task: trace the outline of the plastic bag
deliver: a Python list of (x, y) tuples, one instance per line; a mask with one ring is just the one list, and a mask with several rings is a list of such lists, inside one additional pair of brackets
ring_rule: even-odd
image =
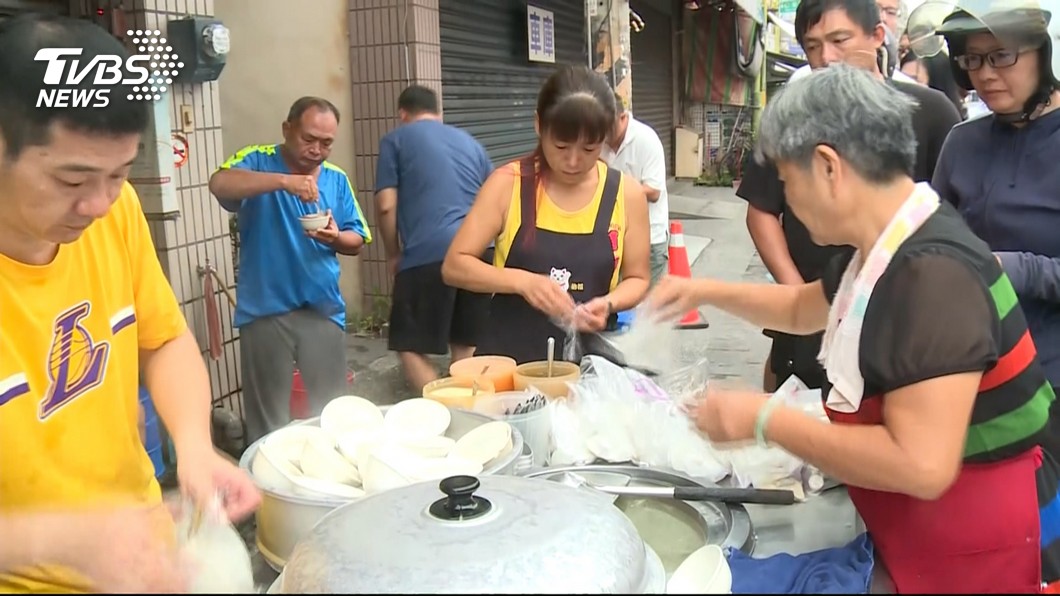
[(773, 395), (771, 399), (780, 399), (785, 405), (801, 410), (807, 414), (822, 420), (828, 420), (824, 407), (820, 389), (809, 389), (797, 376), (791, 375)]
[[(615, 335), (598, 333), (578, 332), (574, 322), (578, 313), (566, 320), (553, 319), (552, 322), (566, 333), (562, 348), (562, 359), (571, 362), (580, 362), (588, 356), (600, 356), (621, 367), (632, 367), (658, 374), (671, 372), (681, 367), (677, 329), (671, 322), (656, 322), (643, 308), (639, 307), (628, 330), (624, 333)], [(578, 304), (575, 309), (582, 308), (584, 304)]]
[[(581, 445), (596, 458), (614, 463), (631, 462), (646, 466), (671, 468), (710, 481), (719, 481), (730, 472), (716, 456), (712, 447), (697, 431), (669, 394), (652, 379), (635, 370), (620, 367), (600, 356), (587, 356), (582, 361), (582, 378), (571, 387), (571, 395), (566, 401), (566, 407), (578, 420), (578, 424), (556, 429), (557, 453), (563, 450), (558, 461), (572, 460), (577, 445)], [(576, 429), (581, 438), (569, 436)]]
[(549, 464), (553, 467), (579, 465), (587, 465), (593, 462), (595, 457), (585, 444), (584, 435), (578, 413), (572, 406), (573, 399), (555, 400), (552, 415), (552, 432), (553, 450), (549, 458)]
[(598, 333), (579, 332), (574, 325), (573, 319), (565, 322), (553, 320), (555, 324), (566, 333), (562, 349), (562, 358), (569, 362), (580, 362), (588, 355), (601, 356), (614, 363), (620, 365), (624, 364), (624, 358), (621, 353), (617, 351), (610, 341)]
[(632, 461), (634, 454), (630, 432), (631, 428), (635, 390), (632, 383), (621, 368), (600, 357), (590, 356), (583, 360), (583, 369), (589, 372), (583, 375), (577, 383), (571, 385), (571, 395), (580, 420), (585, 444), (598, 458), (613, 462)]
[(638, 416), (639, 420), (637, 432), (633, 433), (632, 438), (635, 455), (633, 461), (639, 465), (645, 466), (660, 465), (660, 462), (669, 462), (670, 456), (670, 445), (668, 440), (660, 440), (661, 437), (671, 437), (672, 427), (670, 409), (667, 403), (653, 402), (640, 403)]
[[(807, 494), (819, 492), (825, 483), (819, 471), (797, 457), (778, 447), (764, 447), (752, 445), (726, 452), (725, 456), (729, 462), (736, 484), (742, 487), (753, 486), (757, 488), (788, 488), (794, 490), (800, 500)], [(790, 376), (769, 399), (781, 401), (785, 405), (802, 410), (812, 416), (827, 419), (820, 396), (820, 390), (810, 390), (797, 376)]]
[(250, 555), (242, 538), (229, 521), (224, 511), (220, 495), (216, 495), (204, 512), (199, 529), (192, 531), (192, 515), (186, 514), (193, 509), (185, 505), (185, 513), (177, 525), (177, 537), (181, 555), (189, 564), (189, 580), (188, 593), (196, 594), (241, 593), (256, 593)]
[(666, 393), (677, 407), (683, 412), (687, 412), (689, 408), (709, 387), (709, 360), (703, 357), (690, 364), (658, 376), (654, 379), (656, 384)]
[(640, 369), (652, 371), (657, 374), (667, 374), (681, 368), (680, 343), (677, 329), (672, 322), (657, 321), (643, 305), (636, 310), (628, 331), (613, 338), (611, 343), (623, 356), (626, 365)]
[(671, 435), (671, 446), (669, 450), (669, 467), (697, 478), (701, 478), (713, 482), (719, 482), (730, 474), (731, 470), (721, 451), (717, 450), (695, 427), (691, 420), (684, 417), (673, 421), (674, 428)]
[(580, 362), (582, 356), (582, 352), (580, 342), (580, 335), (574, 324), (573, 319), (562, 322), (556, 322), (557, 325), (566, 332), (562, 354), (562, 358), (569, 362)]

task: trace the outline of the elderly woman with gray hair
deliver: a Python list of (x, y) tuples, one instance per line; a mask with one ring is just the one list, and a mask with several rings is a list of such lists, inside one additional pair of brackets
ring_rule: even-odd
[(776, 163), (791, 207), (818, 244), (852, 245), (857, 251), (832, 263), (822, 280), (800, 286), (766, 285), (666, 278), (648, 299), (660, 317), (676, 318), (693, 306), (712, 304), (762, 327), (798, 334), (825, 333), (820, 357), (828, 377), (822, 393), (830, 424), (752, 392), (712, 391), (702, 397), (690, 413), (700, 430), (715, 442), (750, 440), (772, 443), (806, 460), (844, 483), (899, 592), (1037, 592), (1060, 577), (1052, 546), (1043, 549), (1060, 530), (1059, 517), (1047, 507), (1057, 494), (1057, 457), (1042, 448), (1042, 439), (1055, 431), (1054, 394), (1040, 366), (1012, 285), (987, 246), (971, 233), (954, 210), (927, 185), (912, 182), (915, 142), (911, 122), (912, 100), (860, 70), (837, 64), (790, 85), (768, 104), (760, 128), (759, 157)]

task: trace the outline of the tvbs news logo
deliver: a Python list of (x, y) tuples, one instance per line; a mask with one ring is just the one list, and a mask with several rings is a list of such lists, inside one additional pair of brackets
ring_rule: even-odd
[[(109, 106), (112, 92), (123, 93), (129, 101), (159, 101), (184, 65), (159, 30), (128, 30), (127, 34), (140, 51), (126, 59), (116, 55), (97, 55), (82, 65), (81, 48), (46, 48), (38, 51), (34, 60), (47, 62), (43, 83), (36, 104), (36, 108), (103, 108)], [(77, 88), (88, 79), (92, 82), (92, 89)]]

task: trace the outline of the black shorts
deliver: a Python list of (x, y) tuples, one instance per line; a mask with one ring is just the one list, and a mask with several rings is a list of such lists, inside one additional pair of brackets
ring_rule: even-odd
[(817, 359), (823, 337), (823, 333), (807, 336), (798, 336), (767, 330), (764, 334), (773, 338), (770, 367), (776, 378), (778, 386), (784, 382), (787, 378), (793, 375), (797, 376), (811, 389), (821, 388), (826, 378), (823, 368)]
[(448, 353), (450, 345), (475, 346), (487, 326), (492, 295), (473, 293), (447, 286), (443, 281), (441, 271), (442, 264), (438, 262), (402, 270), (395, 277), (392, 294), (388, 347), (392, 351), (439, 355)]

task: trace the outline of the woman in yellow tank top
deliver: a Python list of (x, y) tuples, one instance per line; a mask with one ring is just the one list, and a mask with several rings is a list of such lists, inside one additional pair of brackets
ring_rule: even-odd
[[(539, 94), (535, 123), (539, 136), (538, 148), (529, 157), (496, 170), (485, 183), (449, 249), (442, 270), (447, 284), (474, 292), (493, 293), (489, 326), (475, 353), (506, 355), (521, 363), (543, 358), (548, 337), (557, 338), (557, 357), (561, 355), (566, 332), (553, 322), (573, 322), (580, 332), (600, 332), (614, 313), (636, 306), (647, 292), (649, 275), (649, 242), (647, 204), (641, 187), (599, 160), (601, 149), (613, 127), (616, 114), (613, 93), (603, 78), (585, 67), (569, 66), (557, 70), (544, 84)], [(496, 244), (493, 268), (480, 259), (492, 242)]]

